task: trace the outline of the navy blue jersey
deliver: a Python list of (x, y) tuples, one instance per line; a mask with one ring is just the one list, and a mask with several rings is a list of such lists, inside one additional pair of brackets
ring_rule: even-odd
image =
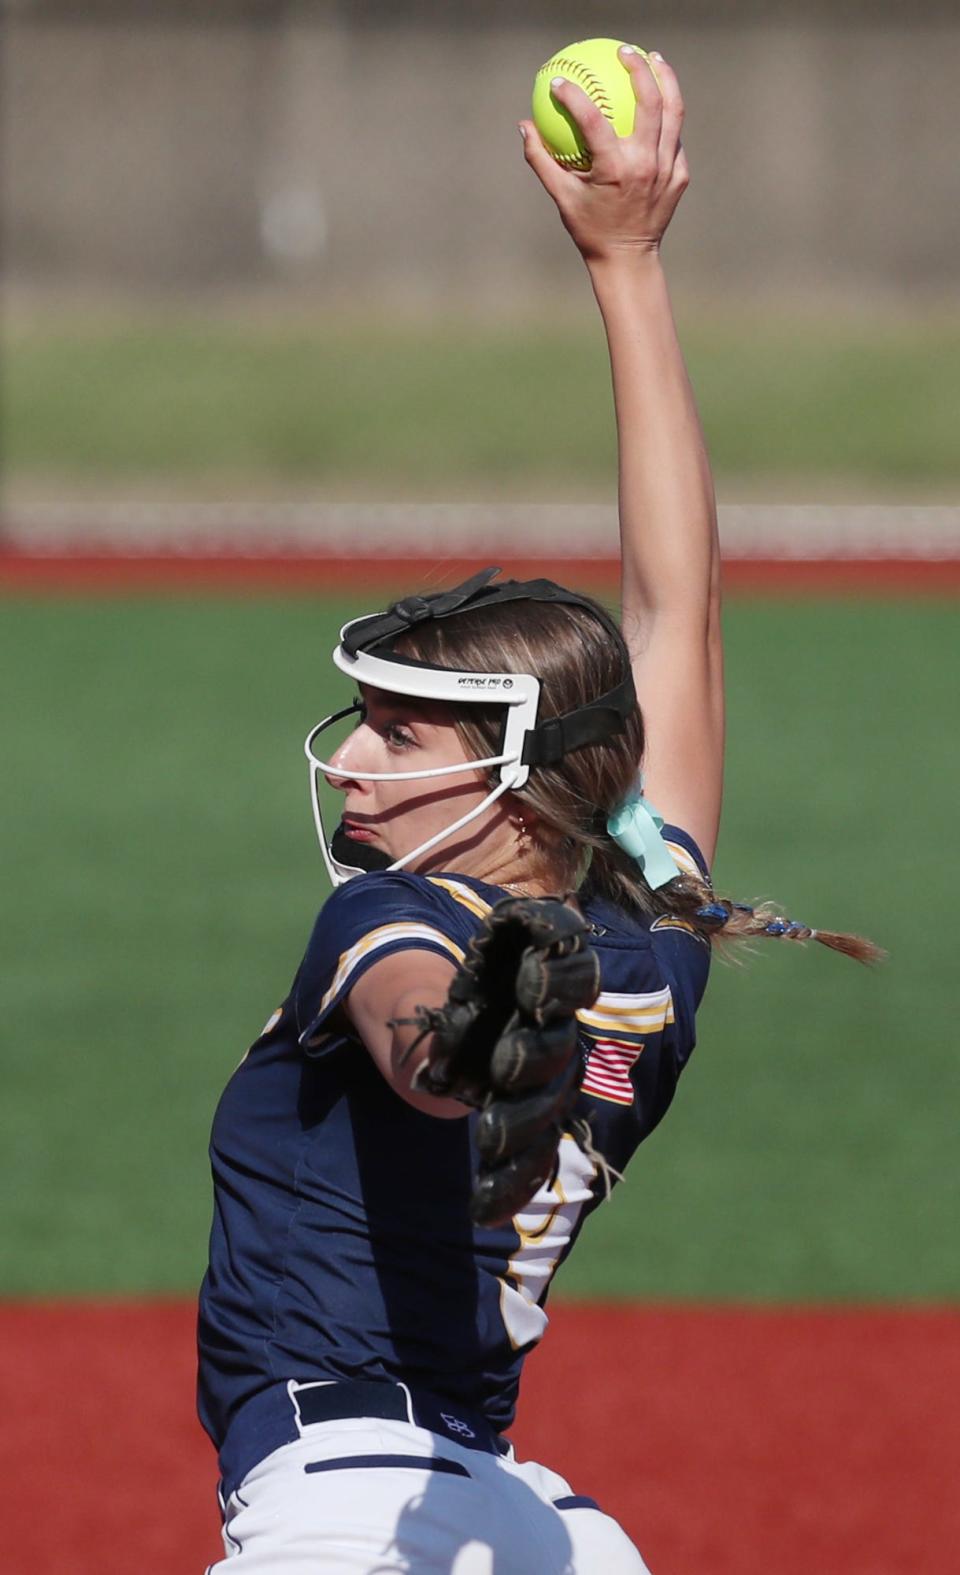
[[(442, 1121), (415, 1109), (392, 1090), (338, 1008), (365, 971), (391, 952), (408, 951), (414, 980), (419, 950), (458, 960), (501, 889), (463, 876), (435, 877), (385, 871), (358, 876), (329, 897), (317, 921), (293, 987), (231, 1078), (216, 1112), (211, 1147), (215, 1200), (210, 1259), (200, 1306), (200, 1409), (202, 1421), (219, 1448), (240, 1408), (269, 1385), (324, 1379), (398, 1379), (462, 1402), (502, 1431), (512, 1421), (523, 1356), (543, 1335), (549, 1283), (587, 1216), (605, 1194), (603, 1178), (571, 1137), (561, 1141), (558, 1174), (509, 1225), (490, 1230), (472, 1227), (468, 1207), (476, 1161), (474, 1116)], [(618, 1172), (664, 1114), (694, 1043), (694, 1015), (707, 979), (710, 947), (680, 920), (639, 921), (600, 899), (583, 904), (601, 964), (601, 994), (593, 1007), (579, 1014), (586, 1065), (579, 1112), (590, 1120), (595, 1146)], [(686, 834), (667, 827), (675, 858), (689, 869), (703, 860)]]

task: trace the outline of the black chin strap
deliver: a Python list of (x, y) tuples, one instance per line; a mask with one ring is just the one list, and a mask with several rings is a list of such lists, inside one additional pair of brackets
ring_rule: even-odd
[(349, 838), (341, 821), (330, 840), (330, 851), (334, 859), (342, 865), (368, 872), (390, 868), (392, 861), (389, 855), (370, 844), (358, 843)]

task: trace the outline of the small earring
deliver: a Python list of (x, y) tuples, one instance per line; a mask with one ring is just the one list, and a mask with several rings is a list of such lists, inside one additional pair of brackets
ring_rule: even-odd
[(522, 817), (518, 817), (516, 823), (518, 834), (518, 845), (522, 850), (526, 847), (528, 836), (528, 828), (526, 820)]

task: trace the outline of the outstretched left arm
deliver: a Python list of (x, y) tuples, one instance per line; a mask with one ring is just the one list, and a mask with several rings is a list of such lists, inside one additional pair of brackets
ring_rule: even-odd
[[(443, 1006), (455, 971), (452, 963), (428, 951), (404, 950), (384, 958), (366, 971), (345, 1000), (346, 1013), (385, 1080), (408, 1103), (427, 1114), (445, 1119), (465, 1117), (468, 1107), (455, 1099), (434, 1096), (413, 1087), (416, 1074), (429, 1057), (431, 1036), (424, 1038), (415, 1023), (420, 1009)], [(410, 1047), (417, 1039), (421, 1041), (411, 1056)]]

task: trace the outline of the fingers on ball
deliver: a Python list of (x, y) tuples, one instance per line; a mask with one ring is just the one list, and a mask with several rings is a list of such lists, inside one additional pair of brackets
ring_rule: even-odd
[(590, 96), (579, 85), (560, 76), (551, 81), (551, 94), (570, 118), (574, 120), (587, 150), (594, 156), (608, 146), (615, 135), (608, 119)]

